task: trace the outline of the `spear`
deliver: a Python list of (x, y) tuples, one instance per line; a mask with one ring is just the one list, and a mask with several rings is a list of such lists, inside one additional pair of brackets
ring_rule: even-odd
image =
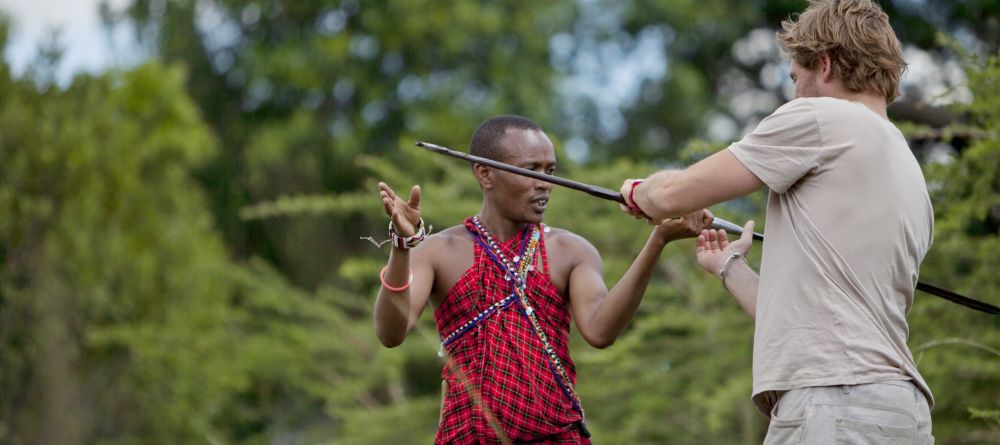
[[(501, 162), (457, 151), (431, 143), (416, 140), (415, 145), (437, 153), (465, 160), (469, 162), (482, 164), (502, 170), (587, 193), (593, 196), (627, 205), (625, 198), (618, 192), (605, 188), (575, 181), (515, 166)], [(973, 309), (992, 314), (1000, 314), (1000, 307), (959, 294), (955, 292), (922, 282), (917, 282), (916, 289)], [(742, 228), (733, 223), (715, 216), (712, 225), (714, 229), (722, 229), (737, 234), (742, 234)], [(753, 239), (763, 241), (763, 235), (754, 231)]]
[[(478, 163), (520, 175), (525, 176), (587, 193), (593, 196), (627, 205), (626, 201), (621, 193), (609, 189), (531, 170), (449, 149), (445, 147), (422, 141), (416, 141), (416, 145), (437, 153), (462, 159), (474, 163)], [(742, 234), (742, 228), (731, 222), (717, 217), (713, 219), (712, 227), (716, 229), (723, 229), (738, 234)], [(752, 238), (763, 241), (763, 235), (755, 232)]]

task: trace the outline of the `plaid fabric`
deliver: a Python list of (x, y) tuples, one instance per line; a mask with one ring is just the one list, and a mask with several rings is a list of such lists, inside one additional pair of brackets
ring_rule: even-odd
[[(524, 315), (517, 311), (516, 304), (495, 313), (448, 346), (449, 360), (442, 372), (448, 384), (441, 421), (435, 444), (502, 444), (491, 423), (500, 429), (512, 443), (563, 444), (590, 444), (589, 440), (582, 437), (576, 423), (582, 418), (561, 388), (538, 339)], [(489, 259), (482, 247), (474, 243), (474, 264), (463, 275), (434, 312), (438, 332), (447, 335), (494, 303), (506, 297), (511, 290), (501, 268)], [(568, 303), (549, 279), (543, 234), (534, 262), (535, 268), (527, 276), (527, 292), (546, 334), (575, 384), (575, 369), (568, 352), (569, 322)], [(506, 258), (513, 258), (531, 233), (527, 231), (499, 245)], [(470, 233), (477, 233), (470, 217), (464, 222)], [(483, 410), (477, 399), (488, 409)]]

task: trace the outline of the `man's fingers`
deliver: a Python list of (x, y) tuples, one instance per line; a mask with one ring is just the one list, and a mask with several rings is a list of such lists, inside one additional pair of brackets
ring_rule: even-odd
[(708, 245), (707, 234), (704, 230), (697, 236), (696, 247), (696, 253), (700, 253), (708, 250)]
[(390, 198), (383, 192), (382, 197), (382, 203), (387, 216), (392, 216), (393, 212), (393, 203), (394, 201)]
[(411, 208), (419, 209), (419, 205), (421, 197), (420, 189), (420, 185), (414, 185), (411, 189), (408, 204)]
[(394, 191), (386, 184), (380, 181), (379, 186), (383, 193), (387, 196), (392, 200), (398, 199), (398, 198)]
[(710, 250), (718, 250), (718, 236), (715, 230), (711, 229), (702, 230), (702, 234), (706, 237), (706, 247)]
[(755, 220), (750, 220), (743, 226), (743, 232), (741, 236), (741, 240), (748, 240), (752, 241), (752, 238), (755, 225)]
[(636, 219), (644, 219), (648, 220), (651, 219), (640, 211), (638, 211), (623, 204), (619, 204), (621, 210), (628, 214)]

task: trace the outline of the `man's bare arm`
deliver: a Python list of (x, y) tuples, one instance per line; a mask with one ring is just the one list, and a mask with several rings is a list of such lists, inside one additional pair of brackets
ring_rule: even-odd
[(588, 343), (597, 348), (604, 348), (611, 345), (632, 320), (641, 302), (662, 249), (670, 241), (693, 236), (712, 221), (711, 212), (700, 211), (679, 220), (667, 220), (655, 229), (630, 267), (609, 292), (604, 282), (602, 261), (597, 251), (591, 244), (580, 238), (577, 255), (581, 260), (571, 271), (568, 288), (573, 317), (581, 334)]
[(738, 197), (743, 196), (764, 187), (765, 184), (740, 162), (729, 150), (725, 149), (716, 153), (684, 170), (665, 170), (652, 175), (633, 188), (629, 179), (622, 186), (623, 195), (631, 198), (645, 216), (655, 219), (673, 218)]
[[(401, 344), (417, 321), (429, 298), (433, 286), (434, 274), (430, 264), (428, 252), (421, 252), (425, 250), (433, 250), (429, 242), (417, 247), (412, 252), (394, 247), (384, 274), (384, 282), (394, 288), (403, 287), (407, 282), (411, 283), (406, 289), (396, 292), (382, 286), (379, 290), (375, 306), (375, 326), (376, 334), (382, 344), (387, 347), (394, 347)], [(412, 281), (409, 280), (412, 269)]]
[[(404, 249), (393, 245), (388, 263), (380, 275), (381, 284), (375, 305), (375, 333), (385, 347), (394, 347), (401, 344), (418, 319), (430, 296), (434, 280), (433, 256), (435, 243), (429, 239), (422, 244), (411, 249)], [(391, 220), (397, 234), (404, 237), (416, 235), (420, 222), (420, 190), (418, 185), (411, 188), (409, 200), (404, 202), (387, 184), (379, 182), (380, 197), (386, 214)]]
[(726, 277), (723, 283), (726, 288), (745, 312), (749, 315), (751, 319), (756, 319), (756, 308), (757, 294), (759, 282), (759, 276), (747, 263), (740, 261), (730, 265), (726, 272)]

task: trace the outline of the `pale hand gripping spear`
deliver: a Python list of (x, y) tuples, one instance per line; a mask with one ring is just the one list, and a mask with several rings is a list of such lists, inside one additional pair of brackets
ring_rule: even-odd
[[(621, 193), (605, 188), (575, 181), (515, 166), (501, 162), (464, 153), (431, 143), (416, 140), (416, 145), (437, 153), (492, 167), (509, 172), (584, 192), (600, 198), (628, 205)], [(1000, 308), (991, 304), (958, 294), (952, 291), (921, 282), (917, 282), (917, 289), (976, 310), (992, 314), (1000, 314)], [(716, 216), (711, 224), (714, 229), (722, 229), (735, 234), (742, 234), (742, 227)], [(754, 231), (753, 238), (757, 240), (763, 241), (763, 235)]]

